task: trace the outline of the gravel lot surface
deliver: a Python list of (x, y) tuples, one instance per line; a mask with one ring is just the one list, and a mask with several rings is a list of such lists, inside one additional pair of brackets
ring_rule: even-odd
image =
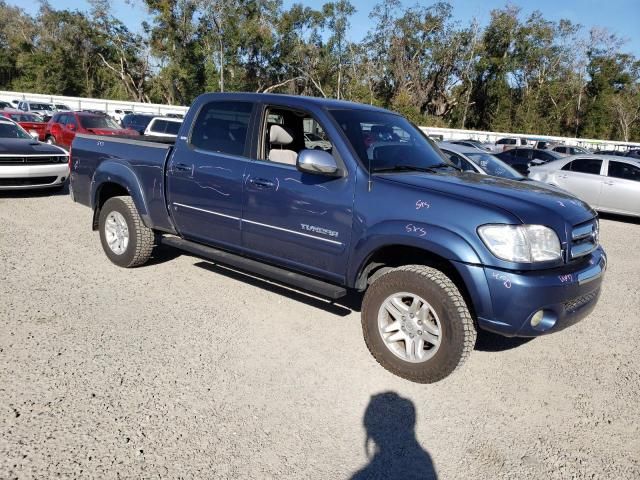
[(128, 271), (112, 265), (103, 254), (97, 233), (90, 231), (90, 211), (61, 194), (0, 194), (0, 478), (190, 478), (277, 479), (420, 478), (460, 479), (475, 478), (640, 478), (640, 318), (640, 223), (613, 217), (601, 221), (601, 238), (609, 256), (609, 268), (601, 300), (593, 315), (559, 334), (526, 342), (482, 334), (467, 364), (452, 376), (434, 385), (417, 385), (392, 376), (375, 363), (362, 340), (359, 313), (166, 249), (148, 266)]

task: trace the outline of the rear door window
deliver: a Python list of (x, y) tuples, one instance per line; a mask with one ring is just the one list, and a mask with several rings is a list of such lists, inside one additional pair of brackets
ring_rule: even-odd
[(608, 172), (608, 176), (610, 177), (623, 179), (636, 181), (640, 181), (640, 167), (630, 164), (622, 162), (613, 161), (609, 161)]
[(598, 159), (577, 159), (570, 162), (561, 169), (575, 172), (591, 174), (599, 175), (601, 170), (602, 160)]
[(204, 105), (199, 112), (193, 126), (189, 142), (194, 147), (207, 151), (246, 156), (248, 130), (253, 104), (248, 102), (213, 101)]

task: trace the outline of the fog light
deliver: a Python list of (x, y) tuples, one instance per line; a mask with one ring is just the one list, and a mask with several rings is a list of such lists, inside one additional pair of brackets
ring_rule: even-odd
[(538, 310), (532, 317), (530, 322), (532, 327), (536, 328), (541, 322), (543, 320), (544, 316), (544, 311), (542, 310)]

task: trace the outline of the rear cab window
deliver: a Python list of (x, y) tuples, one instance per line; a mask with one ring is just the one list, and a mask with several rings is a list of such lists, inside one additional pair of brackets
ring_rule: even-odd
[(204, 151), (248, 157), (248, 144), (247, 140), (253, 107), (253, 103), (232, 101), (213, 101), (203, 105), (197, 115), (192, 127), (188, 142), (191, 146)]

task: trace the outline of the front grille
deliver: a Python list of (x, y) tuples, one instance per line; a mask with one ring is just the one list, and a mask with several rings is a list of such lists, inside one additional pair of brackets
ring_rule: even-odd
[(566, 302), (564, 302), (564, 308), (567, 313), (574, 313), (583, 306), (589, 303), (597, 297), (599, 293), (599, 289), (592, 292), (573, 299)]
[(50, 184), (56, 181), (57, 176), (46, 176), (44, 177), (34, 177), (12, 178), (0, 178), (0, 187), (26, 186), (33, 185), (43, 185)]
[(595, 250), (598, 246), (599, 240), (599, 230), (598, 221), (595, 219), (588, 222), (574, 226), (571, 234), (569, 256), (569, 260), (574, 260), (589, 254)]
[(41, 155), (36, 156), (14, 156), (0, 157), (0, 166), (11, 165), (22, 165), (45, 164), (52, 164), (65, 163), (69, 160), (66, 156), (62, 155), (55, 155), (51, 156)]

